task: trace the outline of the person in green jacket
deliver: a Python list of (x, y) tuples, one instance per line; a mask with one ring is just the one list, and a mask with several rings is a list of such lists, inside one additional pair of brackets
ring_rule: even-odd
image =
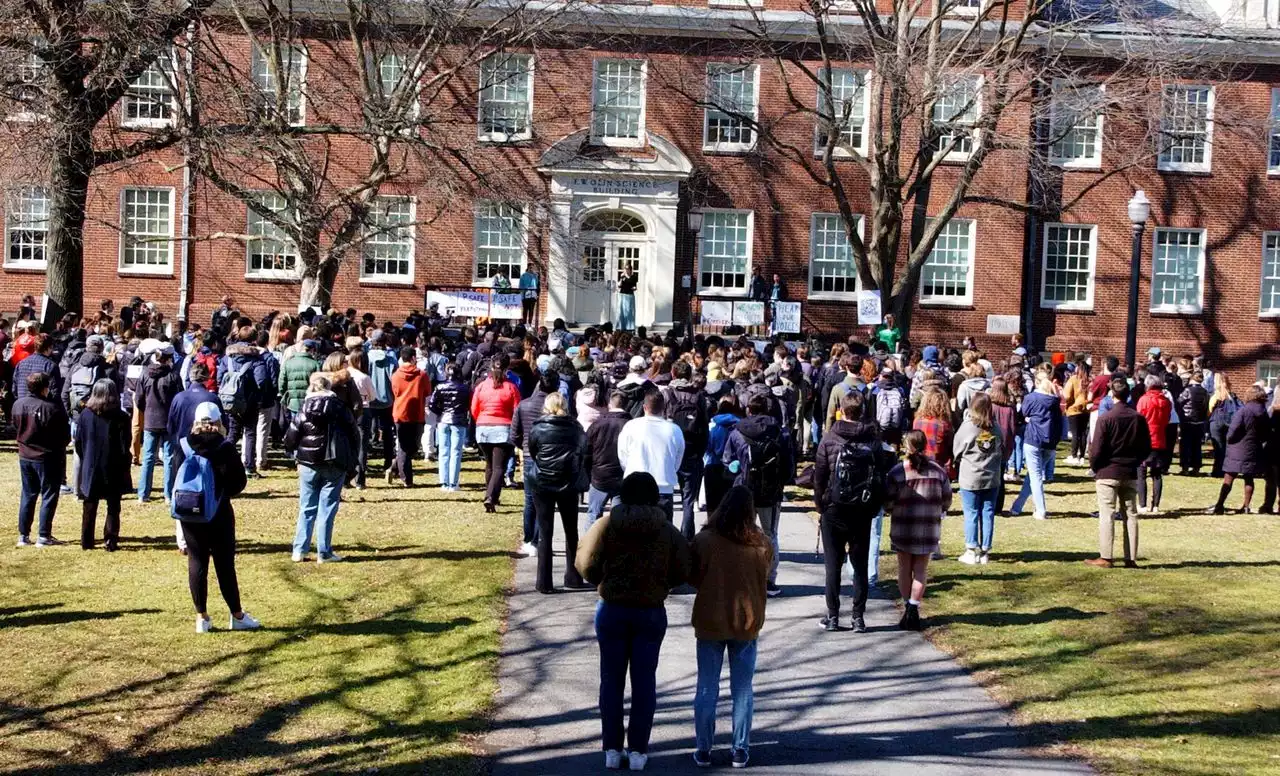
[(890, 353), (897, 353), (901, 338), (901, 330), (897, 327), (893, 314), (884, 314), (883, 323), (875, 327), (871, 340), (882, 342), (886, 347)]
[(321, 369), (321, 364), (317, 357), (319, 342), (309, 339), (302, 342), (302, 351), (288, 358), (281, 366), (278, 384), (281, 405), (285, 407), (291, 415), (300, 411), (301, 405), (306, 395), (310, 377)]

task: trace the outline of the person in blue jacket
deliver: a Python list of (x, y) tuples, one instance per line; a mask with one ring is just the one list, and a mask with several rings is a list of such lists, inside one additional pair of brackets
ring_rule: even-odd
[(1036, 378), (1036, 389), (1022, 399), (1021, 412), (1026, 421), (1023, 439), (1023, 455), (1029, 474), (1023, 481), (1022, 488), (1011, 507), (1011, 514), (1016, 515), (1020, 514), (1028, 498), (1034, 501), (1034, 518), (1040, 520), (1047, 519), (1044, 485), (1062, 432), (1062, 413), (1060, 401), (1050, 377), (1044, 373), (1039, 373)]

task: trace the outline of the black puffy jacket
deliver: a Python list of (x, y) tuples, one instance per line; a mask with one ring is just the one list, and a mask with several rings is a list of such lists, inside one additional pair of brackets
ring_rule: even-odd
[(354, 417), (343, 401), (332, 391), (308, 394), (293, 419), (285, 439), (286, 448), (296, 453), (297, 463), (313, 467), (329, 463), (337, 465), (346, 470), (355, 459), (355, 441), (358, 437)]
[(436, 386), (429, 399), (429, 411), (439, 416), (439, 423), (446, 425), (467, 425), (470, 420), (470, 411), (471, 389), (466, 383), (459, 381), (447, 381)]
[(535, 422), (529, 437), (529, 449), (537, 468), (536, 489), (545, 492), (583, 491), (588, 480), (585, 468), (586, 446), (586, 435), (576, 420), (567, 416), (544, 415)]

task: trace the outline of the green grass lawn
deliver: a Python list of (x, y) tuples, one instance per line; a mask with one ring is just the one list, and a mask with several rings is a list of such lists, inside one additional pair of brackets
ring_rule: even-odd
[[(1140, 569), (1099, 570), (1080, 562), (1098, 553), (1093, 482), (1081, 468), (1064, 467), (1059, 459), (1058, 481), (1049, 487), (1049, 521), (997, 517), (992, 563), (984, 567), (967, 567), (953, 560), (963, 549), (963, 523), (958, 511), (944, 522), (943, 550), (950, 559), (934, 563), (924, 612), (934, 626), (928, 636), (976, 672), (995, 695), (1011, 705), (1039, 743), (1081, 753), (1105, 773), (1120, 774), (1280, 774), (1280, 517), (1257, 515), (1206, 516), (1203, 511), (1215, 501), (1219, 483), (1203, 478), (1167, 477), (1161, 514), (1141, 521)], [(1240, 482), (1227, 505), (1241, 504)], [(1118, 523), (1115, 555), (1122, 557)], [(1253, 506), (1262, 504), (1261, 482)]]
[[(211, 572), (209, 610), (218, 632), (197, 637), (186, 581), (186, 560), (175, 550), (172, 521), (162, 504), (125, 503), (120, 553), (79, 550), (79, 502), (64, 496), (53, 531), (68, 547), (16, 549), (17, 469), (11, 442), (0, 449), (0, 666), (0, 771), (25, 774), (120, 773), (483, 773), (470, 736), (481, 730), (493, 697), (503, 590), (510, 581), (519, 515), (484, 516), (474, 489), (446, 496), (433, 487), (392, 491), (379, 481), (341, 507), (334, 544), (348, 561), (333, 565), (293, 564), (289, 556), (296, 515), (296, 475), (281, 470), (253, 483), (238, 501), (239, 575), (244, 607), (266, 626), (259, 633), (226, 632), (228, 615)], [(465, 483), (479, 480), (471, 463)]]

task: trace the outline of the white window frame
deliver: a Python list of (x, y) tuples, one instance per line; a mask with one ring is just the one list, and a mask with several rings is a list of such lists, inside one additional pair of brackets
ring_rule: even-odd
[[(18, 67), (18, 76), (25, 75), (24, 70), (29, 71), (31, 77), (22, 79), (20, 83), (24, 86), (37, 86), (43, 71), (47, 66), (33, 50), (25, 53), (23, 64)], [(44, 120), (47, 116), (43, 113), (34, 112), (26, 105), (20, 105), (18, 111), (5, 117), (8, 121), (23, 122), (32, 122)], [(43, 39), (37, 38), (30, 41), (33, 47), (44, 44)]]
[[(480, 142), (503, 143), (528, 140), (533, 137), (534, 79), (536, 60), (533, 54), (517, 52), (500, 52), (494, 51), (479, 62), (479, 84), (477, 104), (477, 138)], [(526, 127), (524, 131), (510, 134), (502, 132), (486, 132), (484, 124), (485, 99), (484, 90), (484, 66), (492, 57), (519, 57), (527, 60), (526, 108), (527, 114)], [(593, 78), (593, 103), (594, 101), (594, 76)]]
[(520, 242), (521, 240), (521, 256), (519, 270), (515, 277), (508, 277), (514, 289), (519, 276), (528, 266), (529, 236), (530, 212), (531, 208), (528, 203), (493, 200), (477, 200), (473, 208), (473, 243), (472, 266), (472, 286), (483, 287), (492, 286), (492, 277), (482, 278), (478, 272), (480, 243), (479, 216), (482, 208), (492, 205), (504, 205), (512, 207), (520, 207), (522, 212)]
[[(1044, 224), (1041, 235), (1041, 248), (1040, 308), (1068, 311), (1092, 311), (1094, 306), (1097, 259), (1097, 225), (1080, 223), (1051, 222)], [(1049, 267), (1048, 267), (1049, 230), (1054, 228), (1085, 229), (1089, 230), (1088, 276), (1084, 301), (1063, 301), (1047, 299), (1046, 294)]]
[[(816, 212), (811, 214), (808, 270), (806, 282), (807, 299), (814, 301), (857, 301), (858, 293), (862, 288), (860, 274), (851, 243), (849, 247), (850, 259), (853, 265), (854, 290), (842, 292), (832, 291), (813, 291), (814, 269), (819, 263), (815, 257), (818, 219), (834, 217), (843, 229), (844, 225), (842, 217), (838, 213)], [(856, 229), (860, 239), (864, 236), (866, 218), (858, 213)]]
[(1274, 239), (1276, 242), (1275, 259), (1276, 274), (1273, 279), (1277, 286), (1277, 293), (1280, 294), (1280, 232), (1276, 231), (1263, 232), (1261, 244), (1262, 250), (1262, 258), (1259, 293), (1259, 318), (1280, 318), (1280, 303), (1268, 310), (1263, 304), (1267, 297), (1265, 287), (1268, 281), (1267, 271), (1268, 257), (1268, 241)]
[[(872, 72), (866, 69), (854, 68), (832, 68), (832, 71), (852, 73), (862, 79), (862, 120), (859, 132), (861, 139), (859, 144), (851, 149), (857, 154), (866, 157), (869, 151), (870, 107), (870, 100), (872, 88)], [(823, 137), (823, 129), (819, 120), (814, 126), (814, 156), (819, 159), (825, 151), (826, 143)], [(849, 148), (843, 142), (844, 138), (842, 133), (841, 141), (831, 150), (834, 158), (854, 158), (855, 153), (851, 153)], [(817, 89), (816, 102), (816, 110), (818, 117), (822, 116), (824, 95), (820, 84)], [(834, 116), (836, 107), (829, 109)], [(831, 76), (826, 76), (829, 84)]]
[[(123, 275), (149, 275), (172, 276), (174, 259), (175, 197), (174, 187), (130, 186), (121, 188), (119, 196), (119, 213), (120, 235), (118, 241), (118, 274)], [(168, 240), (166, 244), (169, 260), (163, 265), (126, 265), (124, 261), (129, 234), (125, 230), (126, 194), (137, 191), (151, 191), (166, 192), (169, 197)]]
[[(1161, 115), (1160, 138), (1161, 147), (1157, 156), (1157, 169), (1162, 172), (1211, 173), (1213, 147), (1214, 121), (1216, 102), (1216, 89), (1213, 85), (1188, 83), (1165, 86), (1161, 96)], [(1171, 90), (1194, 90), (1205, 89), (1208, 93), (1206, 108), (1204, 142), (1205, 146), (1204, 161), (1200, 163), (1188, 163), (1168, 161), (1164, 158), (1167, 150), (1164, 146), (1166, 141), (1165, 125), (1167, 93)]]
[[(379, 195), (372, 204), (374, 209), (393, 201), (400, 201), (409, 203), (409, 223), (401, 228), (408, 229), (408, 269), (406, 274), (365, 273), (366, 250), (374, 243), (371, 238), (378, 236), (366, 234), (361, 246), (359, 282), (390, 285), (413, 285), (416, 268), (416, 218), (416, 197), (407, 195)], [(391, 231), (384, 229), (384, 233)]]
[[(704, 224), (698, 235), (698, 254), (695, 268), (698, 295), (705, 294), (713, 296), (746, 296), (750, 291), (754, 253), (754, 210), (734, 208), (704, 208), (699, 211), (704, 215)], [(740, 287), (712, 286), (702, 284), (702, 263), (706, 258), (705, 239), (707, 233), (705, 216), (720, 213), (747, 214), (746, 254), (744, 268), (744, 285)]]
[[(593, 75), (591, 95), (590, 138), (592, 144), (611, 147), (634, 148), (644, 147), (647, 140), (646, 128), (647, 108), (648, 61), (644, 59), (633, 59), (622, 57), (605, 57), (593, 60)], [(636, 138), (630, 138), (596, 135), (596, 118), (598, 107), (596, 103), (599, 78), (599, 67), (602, 63), (615, 61), (639, 63), (641, 72), (641, 96), (638, 120), (638, 132)]]
[(953, 3), (947, 10), (947, 14), (952, 15), (973, 17), (985, 12), (988, 8), (988, 0), (981, 0), (977, 7), (969, 5), (960, 5), (961, 0), (949, 0)]
[(1096, 114), (1094, 152), (1091, 157), (1063, 157), (1055, 155), (1053, 151), (1058, 139), (1068, 132), (1079, 131), (1074, 124), (1069, 128), (1059, 126), (1060, 95), (1063, 90), (1096, 89), (1105, 97), (1106, 84), (1089, 82), (1075, 82), (1065, 79), (1055, 79), (1051, 87), (1050, 112), (1050, 140), (1048, 152), (1049, 164), (1066, 169), (1079, 169), (1096, 170), (1101, 168), (1102, 160), (1102, 150), (1105, 127), (1105, 111), (1100, 107)]
[[(963, 298), (926, 296), (925, 291), (924, 274), (928, 264), (928, 256), (922, 265), (919, 286), (917, 295), (920, 306), (939, 307), (971, 307), (973, 303), (974, 282), (976, 261), (976, 232), (977, 220), (972, 218), (962, 218), (952, 217), (944, 229), (957, 224), (968, 224), (968, 249), (966, 283), (966, 293)], [(930, 258), (937, 247), (936, 241), (930, 252)], [(939, 237), (943, 236), (940, 231)]]
[[(1197, 315), (1203, 313), (1203, 304), (1205, 281), (1205, 271), (1207, 255), (1207, 230), (1200, 228), (1184, 228), (1160, 227), (1153, 230), (1150, 278), (1149, 305), (1149, 312), (1156, 314)], [(1200, 247), (1197, 271), (1198, 279), (1198, 298), (1195, 305), (1158, 305), (1154, 304), (1156, 285), (1156, 274), (1155, 270), (1156, 252), (1160, 235), (1168, 233), (1198, 233), (1200, 237)]]
[[(401, 79), (410, 72), (405, 58), (400, 52), (392, 50), (386, 50), (374, 56), (371, 65), (377, 76), (379, 89), (388, 106), (393, 95), (396, 83), (392, 83), (389, 90), (384, 75), (384, 66), (388, 59), (393, 58), (400, 60), (399, 65), (402, 72)], [(421, 85), (418, 76), (413, 74), (413, 101), (408, 110), (405, 118), (410, 121), (417, 121), (421, 114), (420, 96), (421, 92)], [(415, 128), (407, 127), (402, 130), (406, 134), (412, 134)]]
[(134, 87), (133, 83), (120, 99), (121, 126), (125, 128), (161, 128), (172, 127), (175, 123), (178, 106), (177, 100), (176, 77), (179, 65), (177, 52), (170, 47), (153, 61), (143, 75), (159, 65), (162, 60), (168, 62), (169, 68), (166, 73), (162, 67), (160, 73), (166, 88), (165, 95), (167, 99), (169, 117), (161, 119), (143, 118), (129, 118), (129, 107), (134, 102), (133, 91)]
[[(255, 235), (245, 243), (245, 278), (257, 280), (296, 280), (300, 277), (301, 263), (296, 244), (286, 237), (278, 238), (261, 235)], [(294, 263), (294, 270), (254, 270), (251, 265), (251, 258), (254, 252), (254, 243), (269, 241), (278, 241), (284, 243), (286, 250), (292, 248)], [(263, 200), (271, 198), (281, 203), (281, 208), (263, 206), (277, 213), (283, 213), (288, 210), (287, 203), (280, 194), (272, 192), (259, 192), (258, 197)], [(246, 203), (246, 235), (253, 235), (251, 221), (256, 215), (266, 226), (275, 227), (272, 223), (257, 213)], [(279, 253), (286, 255), (285, 250)]]
[[(48, 211), (51, 206), (49, 190), (47, 186), (36, 184), (26, 184), (17, 186), (5, 192), (5, 226), (3, 268), (12, 270), (43, 271), (47, 270), (48, 246)], [(21, 224), (15, 224), (14, 217), (15, 198), (27, 196), (27, 192), (41, 192), (46, 202), (46, 218), (44, 222), (42, 252), (45, 258), (39, 261), (23, 260), (15, 261), (11, 258), (12, 240), (14, 231), (41, 231)]]
[[(1274, 379), (1280, 383), (1280, 361), (1263, 359), (1256, 362), (1255, 369), (1255, 373), (1257, 381), (1263, 381), (1269, 390), (1275, 386)], [(1264, 375), (1264, 370), (1268, 371), (1272, 371), (1276, 374), (1276, 378), (1269, 378)]]
[(729, 142), (711, 141), (710, 136), (710, 125), (713, 112), (728, 116), (708, 103), (703, 109), (703, 138), (702, 149), (704, 153), (742, 153), (752, 151), (756, 146), (759, 133), (756, 123), (759, 117), (760, 97), (760, 76), (758, 64), (743, 64), (728, 62), (708, 62), (705, 68), (705, 80), (706, 98), (709, 102), (711, 95), (711, 83), (713, 71), (726, 72), (740, 71), (751, 74), (752, 84), (752, 109), (751, 124), (743, 128), (752, 136), (749, 142)]
[[(293, 110), (289, 104), (295, 89), (298, 96), (297, 120), (286, 117), (288, 126), (301, 127), (307, 124), (308, 103), (307, 96), (307, 77), (309, 66), (309, 49), (304, 43), (283, 43), (279, 44), (282, 61), (287, 50), (291, 54), (295, 49), (301, 56), (296, 83), (290, 83), (285, 106), (286, 110)], [(275, 100), (274, 87), (270, 93), (263, 89), (257, 78), (257, 64), (260, 58), (270, 73), (271, 60), (266, 51), (256, 40), (251, 43), (251, 62), (250, 75), (259, 100), (268, 100), (267, 109), (273, 109)], [(290, 64), (283, 60), (280, 64), (286, 68)], [(275, 77), (280, 78), (281, 74), (276, 72)]]
[[(973, 103), (974, 116), (969, 131), (972, 137), (971, 146), (975, 148), (980, 141), (982, 131), (977, 125), (983, 116), (985, 79), (982, 75), (963, 74), (955, 76), (944, 76), (945, 83), (950, 84), (969, 78), (975, 82), (975, 97)], [(964, 151), (952, 150), (943, 156), (942, 161), (946, 163), (962, 163), (967, 162), (971, 155), (972, 151)], [(952, 133), (963, 125), (952, 122)], [(931, 121), (937, 122), (931, 116)]]
[(708, 8), (719, 8), (740, 9), (744, 8), (753, 9), (763, 9), (765, 6), (764, 0), (708, 0)]
[(1271, 95), (1270, 129), (1268, 135), (1268, 175), (1273, 176), (1280, 176), (1280, 88), (1272, 88)]

